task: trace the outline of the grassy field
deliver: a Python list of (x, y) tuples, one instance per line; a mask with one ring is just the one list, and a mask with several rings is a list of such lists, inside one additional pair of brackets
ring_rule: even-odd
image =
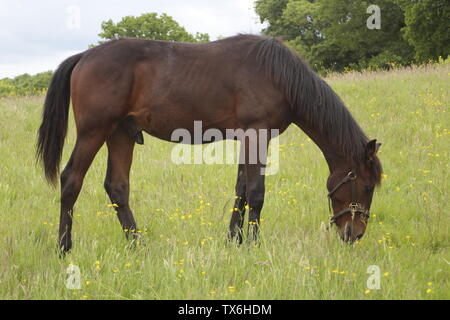
[[(375, 194), (371, 220), (365, 237), (353, 246), (343, 244), (333, 231), (327, 231), (328, 216), (325, 184), (328, 174), (326, 164), (317, 147), (296, 127), (292, 127), (280, 139), (281, 148), (280, 173), (267, 178), (267, 193), (263, 216), (261, 247), (236, 247), (225, 242), (233, 197), (236, 167), (224, 165), (175, 166), (170, 160), (172, 145), (146, 136), (146, 146), (136, 148), (133, 170), (131, 203), (145, 242), (135, 248), (129, 248), (103, 188), (107, 151), (102, 148), (88, 174), (76, 207), (73, 234), (74, 250), (62, 260), (55, 252), (59, 213), (59, 192), (46, 184), (40, 167), (35, 164), (34, 153), (35, 135), (40, 122), (43, 97), (0, 99), (0, 175), (0, 299), (450, 299), (449, 170), (450, 131), (449, 96), (450, 64), (380, 73), (353, 74), (329, 77), (329, 82), (340, 95), (368, 135), (384, 143), (380, 155), (385, 171), (382, 187)], [(81, 290), (66, 289), (66, 270), (71, 263), (81, 269)], [(367, 267), (377, 265), (381, 270), (381, 290), (368, 290), (366, 283), (368, 278)], [(74, 126), (72, 120), (63, 160), (67, 161), (74, 143)]]

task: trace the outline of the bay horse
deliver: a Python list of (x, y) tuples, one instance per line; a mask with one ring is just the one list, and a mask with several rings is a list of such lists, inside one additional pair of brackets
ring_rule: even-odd
[[(67, 129), (69, 108), (71, 98), (77, 133), (75, 146), (67, 165), (60, 175), (61, 195), (59, 246), (63, 253), (72, 248), (71, 234), (74, 205), (82, 187), (84, 177), (98, 151), (106, 141), (108, 152), (108, 163), (104, 187), (117, 212), (122, 228), (127, 236), (136, 235), (137, 226), (129, 204), (129, 176), (135, 144), (144, 143), (142, 132), (170, 142), (172, 132), (180, 127), (192, 131), (194, 121), (202, 121), (205, 130), (213, 128), (223, 131), (230, 129), (277, 129), (281, 134), (293, 123), (306, 133), (321, 150), (327, 162), (330, 173), (327, 183), (331, 211), (339, 234), (344, 241), (352, 242), (362, 237), (365, 232), (375, 186), (380, 183), (382, 170), (377, 154), (379, 146), (375, 140), (369, 140), (336, 93), (293, 51), (276, 38), (251, 35), (238, 35), (225, 39), (203, 44), (179, 43), (129, 38), (114, 40), (73, 56), (62, 62), (54, 74), (45, 99), (42, 123), (38, 131), (37, 156), (43, 163), (46, 179), (55, 186)], [(264, 175), (260, 173), (266, 159), (260, 159), (255, 163), (244, 162), (238, 166), (235, 203), (228, 237), (242, 243), (245, 210), (249, 211), (248, 233), (250, 241), (257, 239), (265, 192)]]

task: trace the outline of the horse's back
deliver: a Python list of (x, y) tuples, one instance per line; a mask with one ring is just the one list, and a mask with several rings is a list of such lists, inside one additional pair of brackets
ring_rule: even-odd
[[(89, 108), (91, 114), (103, 114), (113, 120), (123, 118), (130, 114), (135, 115), (143, 129), (149, 133), (168, 140), (170, 132), (178, 128), (192, 128), (194, 120), (203, 120), (205, 128), (212, 127), (220, 129), (242, 127), (268, 117), (268, 108), (264, 103), (280, 104), (283, 98), (268, 79), (260, 71), (251, 52), (255, 43), (263, 38), (256, 36), (237, 36), (231, 38), (203, 44), (179, 43), (137, 39), (123, 39), (112, 41), (88, 51), (74, 72), (72, 86), (75, 93), (80, 93), (74, 100), (75, 114), (82, 112), (80, 108)], [(88, 94), (82, 94), (86, 89), (90, 90)]]

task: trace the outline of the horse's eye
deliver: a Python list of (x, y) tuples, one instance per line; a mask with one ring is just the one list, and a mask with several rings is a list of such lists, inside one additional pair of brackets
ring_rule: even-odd
[(375, 189), (371, 186), (365, 186), (365, 191), (366, 193), (370, 193)]

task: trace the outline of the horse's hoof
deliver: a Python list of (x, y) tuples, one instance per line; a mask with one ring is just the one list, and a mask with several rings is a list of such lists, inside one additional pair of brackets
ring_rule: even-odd
[(238, 246), (242, 245), (243, 241), (242, 234), (238, 233), (230, 233), (232, 232), (228, 233), (227, 242), (229, 243), (233, 243), (238, 245)]

